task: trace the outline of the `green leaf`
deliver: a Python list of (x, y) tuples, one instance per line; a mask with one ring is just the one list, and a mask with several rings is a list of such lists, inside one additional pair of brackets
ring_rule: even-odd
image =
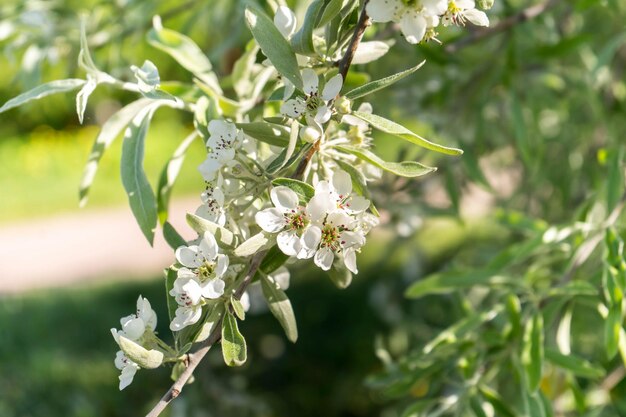
[(263, 231), (254, 235), (239, 245), (234, 251), (234, 255), (240, 257), (248, 257), (253, 255), (260, 251), (265, 249), (270, 241), (267, 236)]
[(460, 155), (464, 152), (459, 149), (447, 147), (433, 143), (412, 132), (403, 126), (377, 115), (355, 111), (351, 114), (368, 123), (373, 127), (381, 131), (398, 137), (412, 143), (430, 150), (450, 155)]
[(238, 299), (231, 295), (230, 302), (233, 311), (237, 317), (241, 320), (245, 320), (245, 311), (242, 302)]
[(186, 36), (162, 26), (160, 18), (156, 17), (153, 21), (153, 27), (148, 33), (147, 38), (149, 43), (153, 46), (165, 52), (177, 61), (182, 67), (186, 69), (219, 94), (223, 94), (216, 76), (212, 69), (212, 64), (195, 42)]
[(250, 92), (253, 88), (251, 77), (252, 77), (252, 71), (254, 67), (259, 49), (259, 48), (253, 40), (250, 40), (246, 46), (246, 50), (238, 60), (234, 64), (231, 76), (234, 89), (238, 97), (242, 98), (249, 97)]
[(605, 374), (605, 370), (597, 365), (594, 365), (588, 361), (570, 354), (565, 355), (554, 349), (545, 349), (545, 356), (546, 360), (561, 368), (571, 372), (575, 375), (581, 377), (595, 379), (602, 378)]
[(277, 178), (272, 181), (272, 185), (277, 186), (285, 186), (289, 188), (295, 192), (298, 196), (301, 201), (308, 202), (315, 194), (315, 189), (310, 185), (302, 181), (288, 178)]
[(538, 389), (541, 379), (544, 354), (544, 340), (543, 319), (540, 313), (536, 313), (526, 323), (523, 340), (523, 345), (521, 357), (521, 362), (524, 368), (525, 374), (526, 386), (530, 392), (534, 392)]
[(479, 270), (477, 271), (452, 271), (432, 274), (423, 279), (412, 284), (405, 292), (405, 296), (409, 298), (419, 298), (425, 295), (434, 294), (442, 294), (451, 292), (455, 290), (477, 286), (513, 285), (517, 282), (509, 277), (498, 275), (491, 271), (485, 270)]
[(173, 320), (175, 316), (175, 312), (178, 307), (178, 305), (174, 297), (170, 295), (170, 291), (173, 289), (174, 283), (177, 277), (177, 270), (174, 266), (170, 266), (164, 270), (165, 280), (166, 294), (169, 322)]
[(244, 131), (245, 134), (255, 139), (273, 146), (286, 147), (290, 138), (290, 131), (284, 126), (263, 122), (253, 122), (251, 123), (237, 123), (236, 126)]
[(415, 72), (424, 65), (426, 61), (422, 61), (421, 63), (409, 69), (381, 79), (373, 81), (349, 91), (345, 95), (346, 98), (353, 100), (363, 97), (380, 90), (390, 86)]
[(512, 95), (511, 102), (511, 114), (515, 140), (516, 140), (518, 149), (526, 166), (530, 166), (532, 160), (530, 144), (528, 140), (528, 135), (525, 124), (523, 112), (519, 101), (516, 95)]
[(605, 337), (604, 337), (606, 353), (609, 360), (613, 359), (618, 351), (618, 345), (620, 338), (620, 332), (622, 328), (622, 317), (621, 304), (616, 304), (609, 306), (608, 314), (605, 320)]
[(262, 291), (271, 312), (283, 328), (288, 339), (293, 343), (297, 342), (298, 334), (295, 316), (290, 301), (285, 293), (271, 277), (263, 274), (261, 277), (261, 281)]
[(202, 235), (207, 231), (214, 235), (217, 241), (223, 245), (233, 249), (237, 244), (237, 238), (232, 232), (212, 222), (191, 213), (186, 213), (186, 220), (190, 227), (200, 235)]
[(624, 154), (624, 147), (620, 146), (618, 150), (610, 153), (609, 156), (609, 168), (607, 184), (607, 209), (610, 213), (615, 208), (622, 197), (624, 193), (624, 168), (623, 164)]
[(164, 356), (162, 352), (153, 349), (149, 351), (135, 342), (120, 335), (119, 338), (119, 346), (126, 356), (141, 367), (145, 369), (154, 369), (159, 367), (163, 362)]
[(517, 415), (497, 392), (488, 387), (484, 385), (479, 386), (479, 390), (485, 400), (491, 404), (496, 412), (496, 416), (507, 417), (517, 417)]
[(266, 274), (270, 274), (276, 270), (284, 264), (289, 258), (289, 256), (283, 253), (276, 244), (269, 249), (260, 266), (259, 270)]
[(353, 277), (351, 272), (346, 268), (338, 263), (335, 263), (328, 272), (328, 275), (332, 282), (340, 289), (344, 289), (348, 287), (351, 283)]
[(283, 170), (283, 171), (292, 166), (296, 161), (300, 161), (305, 153), (308, 152), (312, 145), (313, 144), (307, 143), (300, 147), (295, 149), (293, 156), (285, 162), (284, 162), (287, 158), (288, 151), (286, 148), (282, 150), (280, 154), (270, 163), (266, 169), (266, 172), (270, 174), (274, 174), (279, 171)]
[(327, 24), (339, 14), (346, 0), (329, 0), (323, 8), (323, 10), (315, 26), (319, 28), (324, 26)]
[(89, 97), (93, 92), (97, 86), (97, 82), (96, 79), (88, 75), (87, 78), (87, 82), (83, 86), (79, 92), (76, 97), (76, 105), (77, 115), (79, 119), (79, 123), (82, 124), (84, 115), (88, 102)]
[(195, 334), (193, 338), (193, 343), (198, 343), (203, 341), (207, 339), (210, 335), (216, 325), (222, 317), (225, 311), (225, 306), (223, 302), (218, 301), (211, 307), (209, 307), (209, 311), (206, 317), (198, 331)]
[(157, 188), (157, 208), (159, 220), (163, 225), (167, 220), (168, 218), (169, 205), (172, 189), (182, 166), (187, 150), (193, 141), (197, 136), (197, 132), (195, 131), (185, 138), (177, 148), (162, 170)]
[(253, 36), (261, 48), (262, 52), (270, 61), (278, 71), (282, 75), (298, 88), (302, 89), (303, 85), (296, 57), (290, 45), (280, 32), (276, 27), (271, 19), (261, 11), (253, 7), (247, 6), (245, 12), (246, 22)]
[(315, 0), (309, 6), (306, 13), (303, 24), (299, 31), (295, 33), (291, 39), (291, 44), (295, 52), (302, 55), (315, 55), (316, 53), (313, 40), (313, 32), (316, 26), (315, 24), (324, 4), (324, 0)]
[(143, 168), (144, 151), (145, 139), (151, 118), (154, 112), (154, 108), (148, 107), (136, 115), (125, 132), (121, 160), (121, 174), (122, 182), (127, 194), (131, 210), (141, 230), (148, 241), (152, 246), (154, 239), (154, 233), (157, 223), (157, 205), (155, 196)]
[(155, 101), (148, 99), (142, 98), (125, 106), (108, 119), (104, 124), (95, 140), (90, 153), (88, 161), (84, 169), (79, 189), (80, 206), (83, 207), (87, 202), (89, 190), (94, 179), (101, 159), (105, 152), (115, 139), (137, 114)]
[(163, 235), (166, 241), (170, 247), (174, 250), (181, 246), (186, 246), (186, 241), (176, 230), (168, 221), (163, 223)]
[(387, 162), (368, 150), (363, 148), (358, 148), (339, 146), (336, 148), (341, 151), (349, 153), (366, 162), (399, 176), (406, 177), (418, 177), (436, 171), (437, 168), (426, 166), (414, 161), (392, 162)]
[(39, 99), (53, 94), (71, 91), (77, 89), (85, 84), (86, 80), (76, 79), (66, 79), (62, 80), (58, 80), (43, 84), (36, 87), (7, 101), (0, 109), (0, 114), (11, 109), (22, 105), (30, 101)]
[(548, 291), (547, 296), (554, 297), (563, 297), (586, 296), (598, 296), (599, 294), (598, 289), (592, 284), (586, 281), (576, 280), (577, 281), (572, 281), (563, 286), (559, 287), (552, 288)]
[(227, 366), (241, 366), (247, 361), (247, 349), (246, 342), (243, 336), (238, 329), (237, 319), (229, 312), (227, 312), (222, 323), (222, 351), (224, 360)]

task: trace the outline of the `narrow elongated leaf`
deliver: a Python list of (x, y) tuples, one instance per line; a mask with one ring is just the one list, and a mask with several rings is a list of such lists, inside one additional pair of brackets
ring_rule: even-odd
[(588, 361), (570, 354), (565, 355), (553, 349), (545, 349), (545, 356), (546, 360), (561, 368), (571, 372), (575, 375), (581, 377), (595, 379), (603, 377), (605, 374), (605, 370), (597, 365), (594, 365)]
[(436, 171), (437, 168), (426, 166), (414, 161), (392, 162), (387, 162), (368, 150), (363, 148), (341, 147), (336, 147), (340, 150), (354, 155), (358, 158), (393, 174), (404, 177), (418, 177)]
[(159, 221), (163, 224), (167, 221), (168, 217), (169, 203), (172, 189), (182, 166), (187, 150), (197, 135), (197, 131), (194, 131), (182, 141), (164, 167), (161, 173), (158, 186), (157, 187), (157, 205)]
[(250, 123), (237, 123), (236, 126), (244, 131), (245, 134), (255, 139), (266, 143), (273, 146), (285, 147), (288, 143), (290, 138), (289, 130), (284, 126), (262, 122), (254, 122)]
[(164, 356), (162, 352), (152, 349), (153, 350), (148, 350), (135, 342), (120, 335), (119, 338), (119, 346), (126, 356), (141, 367), (145, 369), (154, 369), (160, 366), (163, 362)]
[(207, 231), (214, 235), (217, 241), (226, 246), (232, 248), (237, 245), (237, 239), (233, 233), (226, 229), (212, 222), (191, 213), (186, 213), (186, 220), (190, 227), (200, 235), (202, 235)]
[(479, 387), (479, 390), (485, 400), (491, 404), (496, 412), (498, 416), (507, 417), (517, 417), (517, 415), (497, 392), (486, 386), (483, 385)]
[(140, 112), (131, 122), (126, 131), (122, 148), (121, 167), (121, 174), (122, 182), (127, 194), (131, 210), (142, 232), (152, 246), (154, 239), (154, 233), (157, 223), (157, 205), (155, 195), (143, 169), (144, 149), (145, 139), (154, 109), (149, 107)]
[(170, 247), (174, 250), (181, 246), (187, 245), (184, 239), (169, 222), (163, 222), (163, 235), (166, 241)]
[[(281, 170), (285, 170), (295, 164), (296, 161), (300, 161), (302, 157), (311, 148), (312, 144), (306, 143), (305, 145), (300, 147), (296, 147), (293, 156), (287, 160), (287, 154), (287, 149), (283, 149), (279, 155), (270, 163), (266, 169), (267, 173), (274, 174)], [(283, 161), (288, 160), (285, 162)]]
[(173, 320), (175, 316), (175, 312), (178, 307), (178, 305), (174, 297), (170, 295), (170, 291), (173, 289), (174, 283), (177, 277), (177, 270), (174, 266), (170, 266), (164, 270), (165, 280), (166, 293), (169, 322)]
[(115, 139), (137, 114), (148, 106), (153, 100), (143, 98), (129, 104), (110, 117), (104, 124), (95, 140), (90, 153), (88, 161), (84, 169), (79, 189), (80, 207), (86, 204), (89, 190), (97, 172), (100, 160), (106, 150), (112, 143)]
[(289, 258), (289, 256), (285, 255), (280, 249), (277, 245), (271, 247), (268, 251), (267, 255), (264, 257), (259, 269), (266, 274), (270, 274), (276, 270), (284, 264)]
[(328, 275), (332, 282), (340, 289), (345, 289), (351, 284), (353, 276), (351, 271), (346, 268), (335, 263), (332, 268), (328, 271)]
[(459, 155), (464, 152), (460, 149), (442, 146), (429, 141), (409, 130), (403, 126), (377, 115), (355, 111), (351, 114), (368, 123), (375, 128), (386, 133), (391, 134), (412, 143), (427, 149), (450, 155)]
[(608, 359), (612, 359), (618, 352), (618, 345), (620, 338), (620, 332), (622, 328), (621, 324), (622, 322), (622, 316), (621, 305), (616, 304), (609, 306), (608, 315), (605, 320), (605, 347)]
[(246, 50), (239, 59), (235, 62), (231, 76), (233, 87), (238, 97), (242, 98), (249, 97), (249, 94), (253, 87), (251, 78), (252, 76), (252, 70), (255, 64), (259, 48), (253, 40), (250, 40), (246, 46)]
[(230, 301), (233, 311), (237, 317), (241, 320), (245, 320), (245, 310), (241, 301), (235, 297), (231, 296)]
[(291, 46), (276, 27), (271, 19), (261, 11), (252, 7), (247, 7), (245, 12), (246, 22), (263, 53), (280, 73), (299, 89), (303, 88), (302, 80), (297, 61)]
[(324, 5), (324, 0), (315, 0), (308, 7), (303, 24), (299, 31), (295, 33), (291, 39), (291, 45), (296, 53), (304, 55), (314, 55), (315, 51), (313, 39), (313, 32), (315, 28), (315, 23)]
[(234, 251), (235, 256), (242, 257), (246, 257), (251, 256), (267, 247), (270, 240), (265, 233), (261, 232), (254, 235), (245, 241), (237, 247)]
[(150, 44), (166, 53), (176, 60), (179, 64), (217, 92), (219, 95), (223, 94), (215, 74), (212, 69), (212, 64), (195, 42), (186, 36), (170, 29), (164, 28), (160, 20), (157, 16), (154, 20), (154, 26), (148, 33), (147, 37)]
[(541, 380), (544, 355), (544, 340), (543, 319), (540, 313), (535, 313), (532, 318), (527, 321), (524, 334), (521, 360), (526, 376), (525, 378), (527, 387), (530, 392), (535, 392), (538, 388)]
[(380, 90), (390, 86), (415, 72), (424, 65), (426, 61), (423, 61), (419, 64), (406, 70), (384, 78), (370, 82), (354, 89), (345, 94), (348, 99), (353, 100), (363, 97)]
[(86, 82), (85, 80), (77, 79), (67, 79), (63, 80), (58, 80), (43, 84), (36, 87), (7, 101), (0, 109), (0, 114), (11, 109), (22, 105), (30, 101), (39, 99), (53, 94), (71, 91), (83, 86)]
[(277, 186), (285, 186), (289, 188), (295, 192), (299, 197), (301, 201), (308, 202), (315, 194), (315, 189), (310, 185), (302, 181), (297, 180), (288, 178), (278, 178), (272, 181), (272, 185)]
[(293, 343), (297, 342), (298, 334), (295, 316), (290, 301), (284, 291), (268, 276), (262, 275), (261, 278), (262, 291), (265, 298), (272, 313), (282, 326), (288, 339)]
[(476, 286), (509, 285), (514, 285), (516, 281), (509, 277), (498, 275), (493, 272), (484, 270), (477, 271), (465, 271), (467, 272), (453, 271), (433, 274), (411, 285), (405, 292), (405, 296), (409, 298), (417, 298), (431, 294), (444, 294), (456, 290)]
[(323, 10), (319, 16), (320, 16), (315, 26), (319, 28), (324, 26), (337, 16), (343, 7), (345, 0), (331, 0), (325, 3), (327, 4), (323, 8)]
[(89, 97), (97, 86), (97, 82), (95, 78), (91, 77), (88, 74), (88, 79), (79, 92), (76, 97), (76, 106), (77, 114), (79, 119), (79, 123), (82, 124), (83, 122), (84, 112), (85, 112)]
[(225, 363), (229, 366), (241, 366), (247, 361), (247, 349), (246, 342), (243, 336), (240, 332), (238, 328), (237, 320), (230, 312), (226, 312), (222, 325), (222, 352)]

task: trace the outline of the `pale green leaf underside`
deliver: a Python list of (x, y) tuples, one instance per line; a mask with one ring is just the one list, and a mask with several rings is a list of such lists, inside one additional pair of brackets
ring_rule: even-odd
[(404, 177), (417, 177), (436, 171), (436, 167), (429, 167), (414, 161), (392, 162), (388, 162), (381, 159), (378, 156), (366, 149), (360, 149), (348, 147), (338, 147), (339, 150), (355, 155), (358, 158), (391, 173)]
[(77, 89), (85, 84), (86, 80), (76, 79), (67, 79), (61, 80), (54, 81), (40, 85), (6, 102), (0, 109), (0, 114), (13, 108), (18, 107), (30, 101), (39, 99), (53, 94), (71, 91)]
[(348, 99), (353, 100), (360, 98), (385, 88), (412, 74), (422, 67), (426, 61), (422, 61), (421, 63), (409, 69), (381, 79), (373, 81), (352, 90), (345, 94)]
[(270, 310), (283, 328), (287, 337), (290, 341), (295, 343), (297, 341), (298, 335), (296, 320), (291, 303), (284, 291), (278, 287), (276, 283), (269, 277), (262, 275), (261, 282), (263, 295), (268, 303)]

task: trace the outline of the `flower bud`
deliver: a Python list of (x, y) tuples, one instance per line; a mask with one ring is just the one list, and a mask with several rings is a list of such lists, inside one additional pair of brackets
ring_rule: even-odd
[(335, 108), (338, 112), (340, 114), (350, 114), (352, 110), (351, 109), (351, 101), (347, 98), (344, 96), (340, 96), (335, 102)]
[(492, 8), (494, 4), (494, 0), (479, 0), (479, 4), (480, 8), (484, 10), (488, 10)]
[(309, 143), (313, 143), (317, 141), (321, 135), (321, 133), (316, 129), (312, 127), (308, 126), (307, 127), (301, 130), (299, 135), (302, 140)]

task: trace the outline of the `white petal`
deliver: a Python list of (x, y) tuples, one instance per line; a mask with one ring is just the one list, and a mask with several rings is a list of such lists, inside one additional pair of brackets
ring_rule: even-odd
[(290, 211), (296, 209), (298, 206), (299, 199), (297, 195), (294, 191), (289, 188), (285, 186), (275, 186), (270, 192), (271, 200), (275, 207), (283, 211)]
[(322, 124), (326, 123), (330, 119), (332, 115), (332, 111), (325, 105), (321, 105), (323, 106), (318, 107), (317, 112), (314, 119), (316, 123), (321, 125)]
[(199, 245), (200, 253), (203, 258), (208, 261), (213, 261), (217, 255), (218, 249), (218, 245), (216, 240), (212, 233), (206, 231), (203, 235), (203, 237)]
[(380, 23), (388, 22), (392, 20), (399, 2), (398, 0), (370, 0), (366, 7), (367, 13), (374, 22), (382, 22)]
[(349, 249), (343, 251), (344, 259), (344, 263), (347, 269), (353, 273), (358, 275), (358, 271), (356, 261), (356, 252), (354, 249), (350, 248)]
[(340, 226), (344, 228), (350, 228), (355, 220), (342, 210), (335, 210), (328, 215), (326, 222), (331, 224), (337, 227)]
[(475, 8), (475, 0), (455, 0), (455, 5), (459, 8), (464, 10), (473, 9)]
[(250, 308), (250, 296), (247, 290), (242, 295), (240, 301), (245, 312), (248, 312)]
[(328, 248), (322, 248), (315, 253), (314, 259), (314, 263), (323, 270), (327, 271), (331, 268), (334, 258), (334, 254), (332, 250)]
[(282, 266), (277, 269), (277, 270), (270, 274), (270, 276), (275, 282), (282, 290), (288, 290), (290, 283), (290, 272), (286, 267)]
[(122, 370), (126, 365), (126, 363), (128, 360), (125, 355), (124, 352), (120, 350), (116, 353), (116, 357), (114, 361), (115, 366), (118, 370)]
[(423, 7), (427, 13), (434, 16), (441, 15), (445, 13), (448, 7), (448, 0), (422, 0)]
[(283, 101), (284, 101), (288, 100), (295, 91), (295, 87), (289, 80), (285, 79), (283, 81), (285, 88), (283, 96)]
[(346, 202), (346, 209), (349, 213), (354, 214), (360, 213), (368, 209), (370, 205), (370, 201), (362, 196), (353, 196)]
[(213, 181), (216, 177), (217, 171), (222, 168), (222, 164), (217, 160), (216, 155), (211, 154), (199, 165), (198, 170), (202, 176), (205, 181)]
[(285, 6), (280, 6), (276, 12), (274, 19), (274, 23), (284, 37), (288, 39), (295, 31), (297, 22), (296, 16), (292, 10)]
[(283, 231), (277, 235), (277, 244), (280, 250), (285, 254), (289, 256), (295, 256), (300, 250), (300, 240), (294, 231)]
[(333, 99), (340, 93), (343, 83), (343, 78), (341, 74), (337, 74), (330, 79), (326, 84), (323, 90), (322, 94), (322, 98), (327, 101)]
[(474, 9), (469, 9), (471, 10), (466, 10), (463, 14), (467, 19), (475, 25), (489, 27), (489, 20), (486, 14), (482, 11)]
[(178, 261), (183, 265), (189, 268), (195, 268), (199, 267), (202, 263), (201, 255), (200, 255), (198, 246), (192, 246), (188, 247), (182, 246), (177, 249), (175, 254)]
[(352, 181), (350, 175), (346, 172), (342, 170), (338, 170), (333, 173), (332, 182), (333, 187), (337, 194), (338, 194), (343, 198), (347, 197), (351, 193), (352, 189)]
[(221, 278), (225, 273), (229, 265), (229, 257), (226, 255), (222, 254), (218, 254), (217, 257), (216, 261), (215, 274), (217, 278)]
[(224, 139), (228, 138), (229, 141), (232, 141), (235, 137), (237, 133), (237, 127), (232, 123), (221, 120), (216, 119), (210, 121), (208, 126), (208, 130), (211, 136), (223, 137)]
[(306, 68), (301, 71), (303, 83), (303, 90), (306, 95), (309, 95), (318, 91), (318, 87), (319, 81), (318, 77), (315, 71), (309, 68)]
[(313, 257), (318, 248), (319, 244), (321, 240), (321, 229), (316, 226), (309, 226), (303, 233), (300, 239), (301, 248), (297, 255), (297, 259), (308, 259)]
[(357, 48), (353, 59), (352, 64), (364, 64), (372, 62), (380, 58), (385, 55), (389, 51), (389, 47), (386, 43), (379, 41), (370, 41), (368, 42), (361, 42)]
[(200, 302), (202, 295), (202, 288), (198, 282), (194, 279), (188, 281), (181, 286), (181, 293), (184, 293), (190, 300), (192, 305), (196, 305)]
[(359, 232), (343, 231), (340, 235), (341, 246), (345, 249), (346, 248), (360, 248), (365, 244), (366, 240), (363, 234)]
[(119, 390), (121, 391), (132, 383), (134, 376), (137, 371), (137, 367), (133, 362), (132, 366), (131, 364), (127, 365), (123, 368), (119, 377), (120, 382), (119, 385)]
[(214, 279), (205, 283), (202, 287), (202, 296), (207, 299), (216, 299), (223, 295), (225, 286), (225, 282), (220, 279)]
[(316, 194), (309, 202), (306, 210), (310, 217), (313, 222), (319, 222), (323, 221), (327, 213), (335, 208), (336, 203), (331, 200), (329, 194), (317, 194), (317, 191)]
[(139, 339), (144, 334), (146, 326), (143, 320), (135, 317), (135, 318), (128, 321), (122, 327), (125, 336), (129, 339), (134, 341)]
[(270, 208), (262, 210), (256, 213), (255, 218), (257, 224), (265, 231), (271, 233), (276, 233), (282, 230), (286, 226), (286, 221), (282, 211), (276, 208)]
[(306, 112), (306, 105), (302, 99), (299, 96), (298, 98), (289, 100), (282, 104), (281, 107), (280, 112), (285, 115), (292, 118), (298, 118)]
[(416, 44), (420, 42), (423, 38), (426, 32), (427, 26), (427, 22), (423, 15), (416, 12), (411, 11), (404, 14), (399, 22), (401, 30), (405, 37), (407, 41), (412, 44)]
[(175, 331), (180, 331), (185, 327), (195, 323), (199, 320), (202, 314), (202, 309), (199, 307), (178, 307), (175, 313), (176, 315), (170, 324), (170, 330)]

